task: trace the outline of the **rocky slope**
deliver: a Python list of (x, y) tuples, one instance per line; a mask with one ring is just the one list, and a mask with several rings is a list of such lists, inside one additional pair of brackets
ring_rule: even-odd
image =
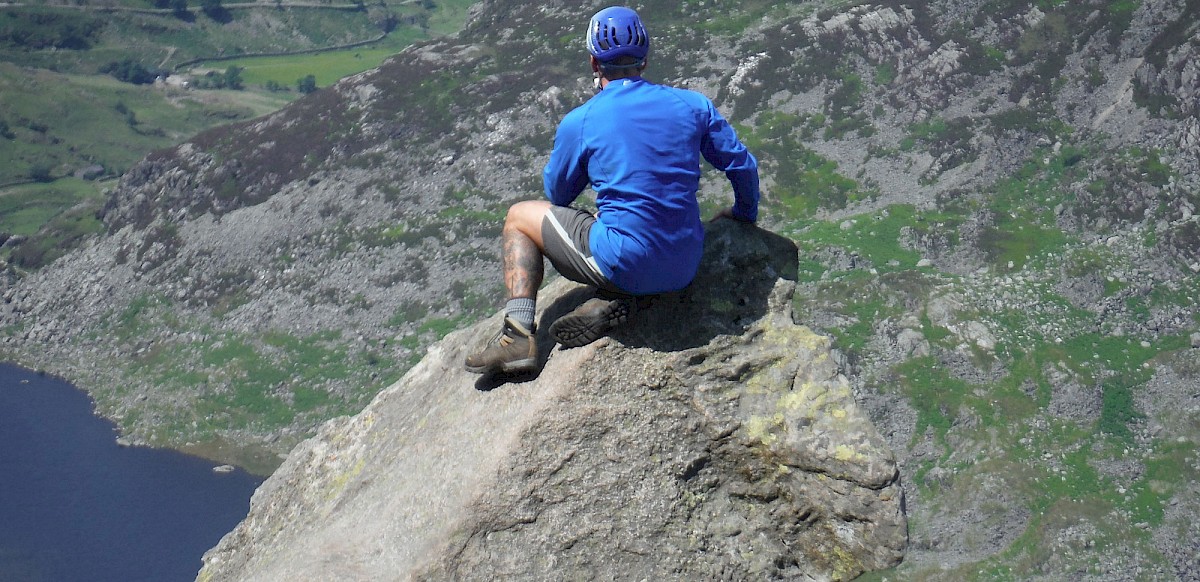
[[(648, 77), (713, 96), (762, 162), (765, 226), (794, 240), (801, 250), (793, 308), (796, 320), (831, 338), (855, 396), (895, 452), (913, 525), (907, 560), (884, 576), (929, 579), (1200, 579), (1198, 512), (1200, 397), (1195, 390), (1200, 358), (1200, 159), (1197, 1), (1045, 3), (1002, 0), (779, 4), (721, 1), (641, 4), (657, 43)], [(408, 49), (380, 68), (308, 97), (273, 116), (203, 135), (182, 147), (153, 155), (125, 176), (104, 214), (110, 232), (35, 274), (7, 273), (1, 310), (6, 356), (65, 375), (94, 393), (101, 411), (120, 420), (130, 440), (167, 444), (261, 444), (268, 453), (284, 453), (329, 417), (358, 411), (420, 359), (425, 348), (451, 330), (492, 314), (499, 303), (494, 239), (507, 204), (539, 193), (538, 175), (559, 117), (590, 94), (578, 35), (593, 5), (561, 1), (531, 7), (493, 0), (480, 4), (463, 34)], [(701, 194), (710, 211), (729, 200), (721, 175), (711, 175)]]
[[(506, 383), (463, 372), (462, 358), (493, 335), (500, 316), (447, 336), (412, 370), (355, 417), (329, 422), (314, 438), (301, 444), (255, 495), (249, 517), (206, 556), (199, 580), (598, 579), (781, 579), (844, 580), (900, 562), (907, 540), (902, 491), (891, 452), (857, 405), (829, 350), (829, 341), (792, 322), (790, 297), (795, 287), (796, 248), (789, 240), (726, 220), (710, 228), (703, 277), (685, 292), (660, 297), (614, 338), (580, 349), (560, 350), (542, 333), (544, 368), (539, 376)], [(562, 280), (544, 290), (541, 327), (587, 298), (588, 290)]]

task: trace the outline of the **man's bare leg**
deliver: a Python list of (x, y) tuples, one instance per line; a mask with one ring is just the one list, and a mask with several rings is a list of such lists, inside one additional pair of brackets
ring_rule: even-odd
[(542, 250), (541, 223), (550, 205), (540, 201), (527, 201), (514, 204), (509, 210), (502, 233), (504, 279), (509, 299), (520, 298), (534, 299), (544, 277), (544, 264)]
[(543, 219), (551, 207), (551, 203), (544, 201), (525, 201), (514, 204), (509, 210), (502, 233), (504, 279), (509, 299), (521, 298), (534, 299), (544, 277), (543, 244), (541, 229)]
[(468, 356), (465, 363), (467, 370), (479, 373), (500, 372), (524, 372), (536, 370), (537, 364), (536, 339), (533, 334), (536, 296), (544, 277), (543, 243), (541, 233), (542, 222), (551, 205), (545, 201), (524, 201), (510, 206), (502, 233), (502, 256), (504, 280), (509, 297), (505, 309), (505, 327), (497, 343), (489, 346), (482, 352)]

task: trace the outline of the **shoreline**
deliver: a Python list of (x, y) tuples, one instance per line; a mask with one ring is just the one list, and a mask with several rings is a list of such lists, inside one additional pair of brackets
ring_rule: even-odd
[(0, 359), (0, 368), (6, 367), (20, 370), (48, 379), (63, 382), (86, 396), (90, 402), (92, 415), (114, 424), (114, 444), (124, 448), (139, 447), (168, 450), (214, 462), (214, 466), (232, 465), (262, 479), (268, 477), (282, 464), (287, 455), (260, 445), (235, 442), (219, 435), (211, 439), (192, 441), (177, 445), (156, 444), (130, 434), (121, 426), (119, 419), (103, 414), (92, 392), (67, 376), (39, 367), (32, 367), (10, 358)]

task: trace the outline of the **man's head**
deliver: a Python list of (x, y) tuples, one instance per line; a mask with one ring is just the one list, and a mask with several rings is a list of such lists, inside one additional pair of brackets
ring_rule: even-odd
[(592, 57), (593, 69), (606, 78), (613, 79), (638, 74), (645, 66), (649, 48), (649, 38), (645, 28), (636, 12), (626, 7), (615, 6), (604, 9), (595, 14), (590, 21), (586, 38), (588, 50)]

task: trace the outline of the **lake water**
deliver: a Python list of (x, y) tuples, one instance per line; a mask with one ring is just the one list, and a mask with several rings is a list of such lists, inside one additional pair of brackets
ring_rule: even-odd
[(0, 363), (0, 582), (146, 581), (163, 582), (195, 580), (203, 554), (247, 515), (250, 496), (263, 479), (238, 469), (230, 473), (214, 473), (214, 462), (168, 450), (117, 446), (114, 424), (93, 415), (91, 398), (68, 383)]

